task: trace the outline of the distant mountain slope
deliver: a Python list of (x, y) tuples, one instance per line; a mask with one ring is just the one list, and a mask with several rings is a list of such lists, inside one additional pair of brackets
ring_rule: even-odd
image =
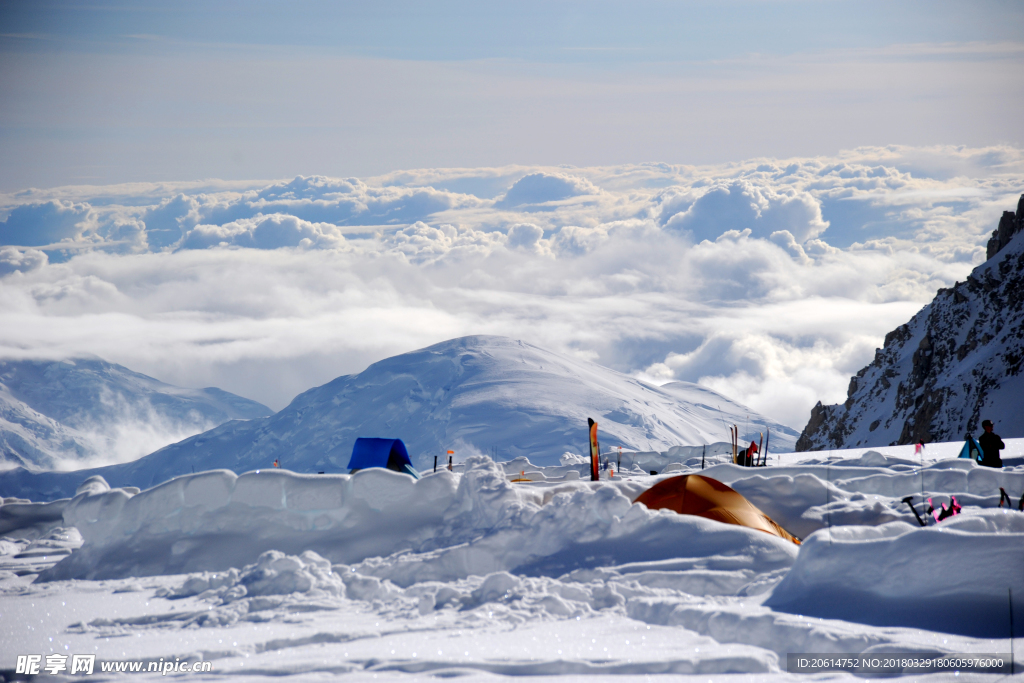
[[(167, 447), (133, 463), (97, 470), (113, 485), (149, 486), (183, 473), (223, 467), (237, 472), (268, 467), (277, 459), (286, 468), (301, 472), (345, 472), (355, 439), (362, 436), (403, 438), (417, 467), (427, 469), (450, 448), (460, 459), (476, 452), (505, 460), (524, 454), (537, 464), (555, 464), (565, 451), (584, 453), (587, 447), (587, 417), (598, 420), (602, 449), (666, 450), (672, 446), (728, 440), (727, 424), (738, 424), (748, 439), (770, 426), (774, 450), (792, 450), (797, 432), (762, 416), (705, 388), (679, 382), (660, 388), (586, 361), (565, 357), (520, 341), (495, 336), (473, 336), (449, 341), (377, 362), (361, 373), (343, 377), (299, 395), (287, 408), (272, 416), (246, 422), (232, 422)], [(0, 477), (0, 493), (10, 490), (14, 478)], [(59, 484), (61, 490), (73, 491), (84, 472), (71, 484)], [(37, 481), (59, 482), (61, 478), (46, 477)]]
[(872, 363), (852, 377), (845, 404), (824, 406), (820, 402), (812, 409), (811, 418), (797, 442), (798, 451), (832, 449), (871, 445), (889, 445), (962, 439), (966, 432), (978, 435), (982, 419), (991, 419), (1002, 437), (1024, 437), (1024, 236), (1024, 195), (1017, 213), (1006, 211), (988, 247), (989, 259), (973, 271), (966, 281), (942, 291), (909, 322), (889, 333)]
[(0, 360), (0, 467), (20, 466), (29, 469), (73, 469), (132, 460), (165, 445), (233, 419), (262, 417), (273, 413), (266, 406), (215, 388), (189, 389), (173, 386), (115, 364), (96, 359), (59, 360)]

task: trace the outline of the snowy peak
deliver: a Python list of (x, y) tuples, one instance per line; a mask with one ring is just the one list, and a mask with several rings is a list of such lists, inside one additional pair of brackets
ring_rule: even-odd
[(0, 467), (17, 465), (30, 469), (73, 469), (132, 460), (166, 444), (208, 429), (231, 419), (260, 417), (272, 413), (266, 406), (215, 388), (189, 389), (173, 386), (115, 364), (96, 359), (58, 360), (0, 360)]
[[(647, 451), (727, 439), (726, 421), (735, 422), (748, 414), (761, 432), (768, 426), (778, 435), (779, 447), (793, 445), (796, 432), (755, 414), (748, 409), (706, 389), (682, 383), (664, 390), (590, 362), (560, 355), (525, 342), (497, 336), (469, 336), (376, 362), (360, 374), (341, 377), (301, 395), (280, 413), (250, 426), (258, 435), (246, 445), (231, 466), (267, 467), (275, 460), (298, 471), (345, 471), (354, 440), (361, 436), (395, 437), (404, 439), (418, 468), (433, 465), (433, 458), (454, 449), (459, 458), (481, 452), (503, 460), (525, 455), (537, 463), (554, 463), (565, 451), (584, 452), (586, 444), (586, 421), (589, 416), (599, 421), (602, 446)], [(710, 397), (705, 403), (680, 398), (679, 392), (689, 390), (693, 397)], [(724, 418), (708, 404), (717, 404), (729, 413)], [(205, 442), (209, 437), (201, 434), (192, 441)], [(181, 444), (182, 455), (195, 446)]]
[(605, 452), (620, 446), (629, 451), (664, 451), (676, 445), (693, 445), (728, 440), (728, 425), (739, 424), (748, 441), (770, 428), (772, 450), (791, 450), (797, 433), (703, 387), (677, 382), (662, 389), (590, 362), (558, 354), (521, 341), (496, 336), (477, 336), (455, 339), (377, 362), (358, 374), (344, 376), (305, 392), (277, 414), (247, 422), (231, 422), (167, 447), (134, 462), (99, 472), (111, 483), (150, 486), (181, 474), (219, 468), (240, 472), (269, 467), (277, 460), (282, 467), (299, 472), (346, 472), (353, 445), (358, 437), (403, 438), (418, 469), (431, 469), (436, 455), (442, 463), (450, 449), (460, 461), (473, 454), (487, 454), (500, 461), (526, 455), (534, 464), (557, 464), (564, 452), (587, 453), (587, 417), (598, 420), (601, 447)]
[(886, 335), (884, 347), (876, 351), (875, 359), (852, 378), (845, 404), (828, 406), (816, 405), (797, 443), (797, 450), (837, 449), (868, 445), (889, 445), (962, 439), (966, 433), (978, 433), (982, 419), (993, 420), (996, 432), (1005, 437), (1024, 436), (1020, 415), (1024, 399), (1024, 265), (1024, 240), (1013, 212), (1007, 212), (1013, 220), (1003, 219), (988, 249), (993, 256), (952, 288), (939, 290), (934, 300), (908, 322)]

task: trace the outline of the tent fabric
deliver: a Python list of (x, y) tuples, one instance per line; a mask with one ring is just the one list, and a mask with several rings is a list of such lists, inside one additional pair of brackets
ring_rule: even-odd
[(642, 493), (633, 503), (644, 503), (649, 509), (669, 509), (678, 513), (698, 516), (725, 523), (749, 527), (800, 544), (800, 540), (788, 532), (732, 488), (718, 481), (702, 475), (683, 475), (664, 480)]
[(981, 462), (983, 458), (983, 452), (977, 442), (972, 436), (968, 435), (965, 439), (964, 445), (960, 453), (959, 458), (973, 459), (977, 462)]
[(415, 475), (407, 450), (402, 440), (398, 439), (374, 438), (358, 438), (355, 442), (348, 467), (352, 472), (362, 469), (378, 467)]

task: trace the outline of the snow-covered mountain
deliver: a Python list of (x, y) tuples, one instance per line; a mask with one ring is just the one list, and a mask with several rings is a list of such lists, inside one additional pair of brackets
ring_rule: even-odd
[(1024, 365), (1024, 194), (1016, 212), (1005, 212), (988, 246), (989, 259), (974, 270), (966, 281), (939, 291), (935, 298), (907, 323), (886, 335), (884, 347), (876, 352), (873, 362), (852, 377), (845, 404), (824, 406), (819, 402), (812, 410), (810, 420), (797, 441), (797, 450), (817, 450), (962, 439), (967, 432), (978, 435), (983, 418), (995, 422), (995, 432), (1006, 438), (1024, 436)]
[[(345, 472), (357, 437), (403, 438), (418, 469), (430, 469), (435, 455), (443, 462), (447, 450), (455, 450), (457, 460), (482, 452), (504, 461), (524, 454), (537, 464), (556, 464), (564, 452), (586, 453), (588, 416), (598, 421), (602, 449), (662, 451), (676, 445), (691, 445), (728, 440), (728, 425), (736, 424), (747, 441), (770, 428), (772, 451), (791, 451), (797, 435), (793, 429), (759, 415), (740, 404), (700, 386), (679, 382), (660, 388), (593, 363), (560, 355), (517, 340), (494, 336), (470, 336), (382, 360), (358, 374), (341, 377), (302, 394), (278, 414), (246, 422), (231, 422), (164, 448), (133, 463), (78, 473), (75, 481), (43, 477), (54, 485), (53, 493), (73, 490), (87, 474), (98, 473), (114, 485), (149, 486), (181, 474), (223, 467), (237, 472), (270, 467), (276, 459), (285, 468), (299, 472)], [(11, 496), (16, 480), (29, 485), (18, 477), (0, 477), (0, 490)]]
[(262, 417), (273, 413), (266, 406), (216, 388), (190, 389), (173, 386), (115, 364), (96, 359), (68, 360), (0, 360), (0, 468), (18, 466), (33, 470), (79, 469), (86, 467), (130, 461), (163, 446), (233, 419)]

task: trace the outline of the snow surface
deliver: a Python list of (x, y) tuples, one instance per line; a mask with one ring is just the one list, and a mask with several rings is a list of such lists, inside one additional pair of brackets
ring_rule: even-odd
[[(185, 475), (148, 490), (112, 489), (99, 477), (83, 483), (74, 499), (41, 503), (4, 499), (0, 519), (0, 670), (13, 668), (16, 654), (95, 653), (102, 659), (211, 660), (214, 673), (262, 677), (457, 675), (575, 675), (680, 673), (786, 679), (786, 653), (1009, 652), (1009, 588), (1017, 615), (1024, 605), (1024, 512), (997, 508), (1000, 485), (1017, 501), (1024, 492), (1024, 466), (988, 470), (966, 460), (918, 459), (857, 449), (815, 462), (805, 454), (783, 454), (773, 466), (751, 469), (718, 462), (700, 470), (700, 455), (677, 449), (668, 473), (652, 476), (635, 467), (603, 471), (601, 482), (586, 481), (579, 462), (543, 467), (523, 458), (500, 464), (480, 455), (419, 480), (386, 470), (365, 470), (353, 475), (311, 475), (264, 469), (240, 475), (221, 470)], [(702, 472), (734, 487), (804, 542), (799, 546), (762, 532), (631, 504), (640, 491), (677, 472)], [(942, 504), (953, 494), (965, 507), (960, 516), (921, 529), (901, 499), (905, 494)], [(1024, 452), (1024, 438), (1007, 443), (1015, 455)]]
[(748, 408), (699, 385), (677, 382), (659, 388), (602, 366), (544, 350), (518, 340), (495, 336), (469, 336), (379, 361), (357, 375), (343, 376), (300, 395), (278, 414), (245, 422), (231, 422), (157, 451), (134, 462), (67, 475), (16, 471), (0, 475), (0, 494), (47, 498), (70, 495), (84, 478), (97, 473), (113, 485), (133, 485), (147, 488), (178, 475), (217, 468), (228, 469), (238, 473), (271, 466), (274, 461), (295, 472), (345, 473), (357, 437), (402, 438), (415, 465), (420, 471), (432, 467), (435, 455), (444, 461), (447, 450), (455, 450), (458, 462), (481, 452), (501, 461), (524, 455), (536, 464), (555, 465), (565, 452), (584, 453), (588, 448), (587, 417), (598, 420), (600, 442), (604, 451), (665, 451), (675, 446), (727, 441), (729, 425), (737, 424), (743, 441), (757, 440), (770, 428), (770, 450), (793, 450), (797, 431), (755, 413)]
[(0, 360), (0, 469), (20, 466), (32, 471), (51, 470), (73, 470), (134, 460), (159, 448), (233, 419), (247, 419), (269, 415), (272, 411), (263, 405), (216, 388), (190, 389), (171, 385), (96, 358), (63, 360)]

